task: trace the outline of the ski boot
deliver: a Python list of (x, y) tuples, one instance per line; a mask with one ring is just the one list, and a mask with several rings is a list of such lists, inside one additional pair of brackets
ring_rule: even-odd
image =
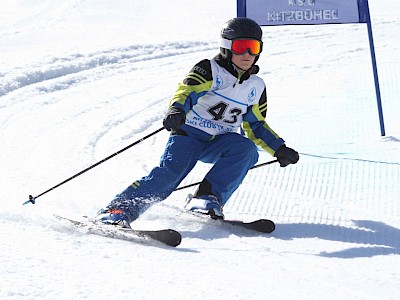
[(218, 200), (216, 196), (212, 195), (203, 195), (195, 197), (191, 194), (189, 194), (186, 199), (184, 207), (190, 211), (203, 214), (208, 215), (213, 219), (224, 219), (223, 209)]
[(118, 209), (103, 209), (98, 212), (98, 213), (94, 219), (94, 222), (97, 223), (108, 225), (112, 225), (117, 226), (124, 228), (131, 228), (131, 227), (124, 215), (125, 215), (123, 211)]

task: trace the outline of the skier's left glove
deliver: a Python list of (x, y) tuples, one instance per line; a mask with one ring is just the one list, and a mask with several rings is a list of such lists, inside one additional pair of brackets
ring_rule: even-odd
[(164, 128), (168, 130), (169, 131), (177, 131), (185, 122), (185, 114), (183, 110), (179, 108), (172, 106), (171, 106), (168, 111), (165, 117), (164, 116), (163, 124)]
[(277, 159), (280, 164), (281, 167), (285, 167), (290, 164), (294, 164), (298, 162), (299, 158), (299, 153), (283, 144), (283, 145), (278, 148), (274, 155)]

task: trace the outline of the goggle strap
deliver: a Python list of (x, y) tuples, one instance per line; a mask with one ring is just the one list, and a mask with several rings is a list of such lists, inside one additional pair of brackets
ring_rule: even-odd
[(232, 45), (232, 41), (227, 39), (221, 38), (220, 43), (220, 47), (228, 49), (231, 49)]

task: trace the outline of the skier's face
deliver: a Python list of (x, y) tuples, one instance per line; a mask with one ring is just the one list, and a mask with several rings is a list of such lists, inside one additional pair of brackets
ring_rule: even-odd
[(232, 53), (232, 63), (233, 63), (239, 68), (243, 70), (248, 70), (253, 64), (255, 60), (256, 56), (252, 56), (247, 50), (244, 54), (239, 55)]

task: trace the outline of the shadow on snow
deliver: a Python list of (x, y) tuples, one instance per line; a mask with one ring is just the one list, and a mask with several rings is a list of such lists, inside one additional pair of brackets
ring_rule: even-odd
[(317, 238), (325, 240), (336, 241), (348, 243), (361, 244), (361, 245), (335, 252), (321, 252), (319, 256), (327, 257), (346, 258), (369, 257), (380, 255), (400, 254), (400, 229), (388, 225), (382, 222), (378, 222), (367, 220), (355, 220), (353, 222), (356, 228), (352, 228), (335, 225), (301, 223), (285, 224), (277, 224), (277, 228), (273, 236), (278, 239), (289, 240), (297, 238)]

